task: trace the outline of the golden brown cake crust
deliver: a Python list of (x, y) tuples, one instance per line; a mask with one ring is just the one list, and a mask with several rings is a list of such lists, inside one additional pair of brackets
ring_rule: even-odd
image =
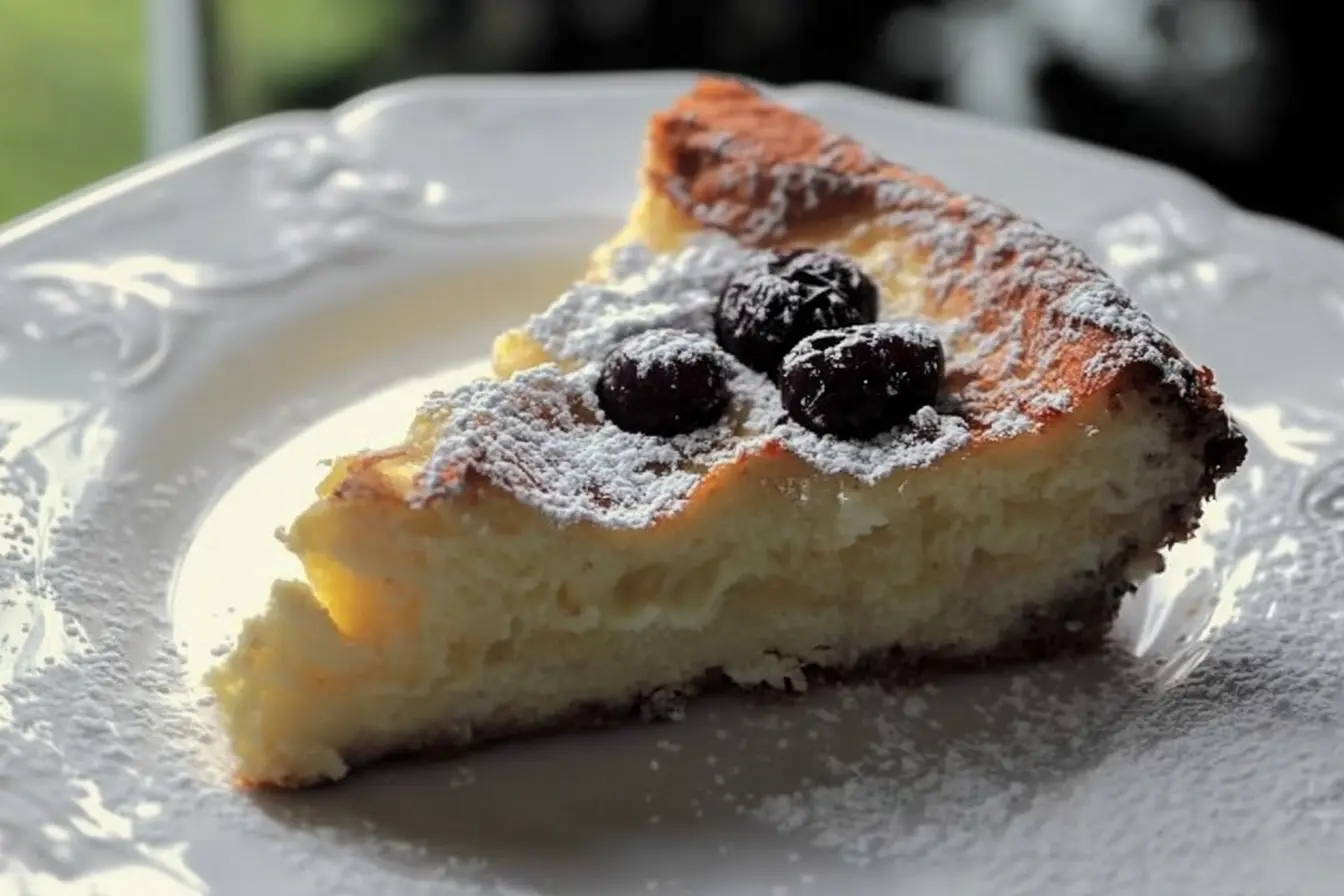
[(766, 99), (740, 81), (704, 77), (691, 92), (651, 119), (645, 167), (646, 182), (687, 210), (715, 208), (714, 226), (750, 243), (780, 243), (809, 226), (863, 213), (873, 204), (875, 185), (884, 181), (908, 182), (938, 193), (946, 190), (938, 181), (882, 159), (848, 136), (832, 133), (816, 121)]
[[(1041, 424), (1063, 413), (1062, 405), (1021, 399), (1068, 392), (1076, 405), (1097, 393), (1114, 391), (1140, 362), (1160, 370), (1193, 406), (1215, 411), (1223, 404), (1207, 368), (1194, 369), (1151, 323), (1140, 334), (1105, 328), (1107, 318), (1138, 317), (1128, 297), (1083, 252), (990, 201), (950, 191), (936, 180), (881, 158), (849, 137), (830, 133), (819, 122), (770, 100), (739, 80), (703, 77), (693, 90), (651, 120), (645, 182), (703, 228), (722, 231), (745, 243), (759, 245), (787, 244), (819, 228), (835, 230), (836, 222), (876, 217), (886, 219), (886, 226), (903, 229), (929, 253), (930, 309), (937, 317), (961, 317), (980, 339), (999, 347), (954, 369), (952, 391), (971, 390), (989, 401), (970, 421), (982, 436), (992, 425), (993, 412), (1009, 406)], [(1096, 307), (1071, 311), (1065, 304), (1088, 284), (1096, 287)], [(1059, 333), (1067, 318), (1078, 331), (1065, 340)], [(1115, 355), (1113, 365), (1097, 361)]]

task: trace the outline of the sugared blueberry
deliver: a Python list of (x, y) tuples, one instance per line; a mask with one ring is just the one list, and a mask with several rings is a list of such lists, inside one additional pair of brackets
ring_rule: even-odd
[(621, 429), (652, 435), (669, 436), (687, 433), (711, 425), (720, 418), (729, 400), (726, 359), (721, 350), (710, 338), (686, 331), (660, 328), (642, 332), (621, 342), (605, 357), (597, 385), (599, 403), (609, 419)]
[(750, 368), (774, 376), (783, 358), (800, 340), (814, 332), (873, 322), (877, 316), (879, 293), (876, 284), (851, 261), (838, 255), (811, 248), (768, 253), (762, 260), (746, 266), (731, 278), (720, 298), (714, 319), (718, 343)]
[(852, 260), (840, 254), (812, 248), (796, 248), (771, 252), (765, 266), (770, 272), (801, 283), (816, 286), (827, 286), (846, 296), (866, 322), (875, 321), (879, 310), (880, 293), (876, 283)]
[(782, 402), (792, 418), (813, 432), (849, 439), (867, 439), (895, 426), (935, 400), (946, 370), (943, 347), (932, 330), (915, 322), (893, 321), (815, 333), (803, 339), (788, 354), (781, 365), (780, 380)]

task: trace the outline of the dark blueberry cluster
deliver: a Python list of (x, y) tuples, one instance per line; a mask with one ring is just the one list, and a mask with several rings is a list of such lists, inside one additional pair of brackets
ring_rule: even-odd
[(785, 354), (797, 343), (814, 332), (875, 322), (878, 308), (878, 287), (850, 260), (831, 253), (808, 249), (767, 254), (757, 263), (746, 266), (731, 279), (722, 294), (715, 317), (716, 334), (720, 344), (749, 368), (775, 378)]
[(935, 334), (925, 326), (908, 322), (886, 322), (815, 333), (799, 342), (783, 360), (780, 377), (781, 399), (790, 416), (812, 431), (849, 439), (867, 439), (895, 426), (935, 400), (946, 369), (943, 349)]
[(660, 328), (642, 332), (624, 341), (608, 354), (601, 369), (597, 390), (600, 405), (610, 420), (622, 429), (651, 435), (668, 436), (683, 434), (711, 425), (721, 416), (729, 400), (725, 356), (712, 340), (686, 331)]
[(867, 439), (889, 429), (935, 401), (946, 371), (942, 344), (929, 328), (910, 322), (877, 322), (879, 292), (875, 283), (849, 259), (819, 250), (804, 249), (766, 253), (734, 274), (723, 291), (714, 317), (718, 345), (708, 338), (681, 330), (653, 329), (621, 342), (605, 359), (598, 384), (598, 400), (610, 420), (624, 430), (664, 436), (687, 433), (713, 424), (722, 416), (729, 400), (726, 350), (746, 366), (777, 381), (784, 406), (794, 421), (815, 432), (848, 439)]

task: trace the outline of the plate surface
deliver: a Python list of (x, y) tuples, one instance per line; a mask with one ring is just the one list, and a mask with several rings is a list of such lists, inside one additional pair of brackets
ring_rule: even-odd
[(322, 456), (399, 435), (423, 390), (476, 369), (495, 331), (545, 304), (580, 268), (586, 252), (618, 224), (631, 197), (645, 118), (691, 83), (687, 75), (427, 80), (381, 90), (328, 115), (289, 115), (257, 121), (95, 188), (0, 232), (0, 893), (178, 893), (737, 894), (1109, 893), (1325, 894), (1344, 890), (1344, 447), (1344, 246), (1295, 227), (1242, 213), (1185, 176), (1109, 153), (835, 86), (780, 89), (782, 99), (959, 188), (992, 196), (1084, 244), (1200, 362), (1211, 364), (1253, 442), (1251, 460), (1213, 508), (1203, 533), (1129, 604), (1107, 657), (951, 681), (899, 695), (855, 687), (780, 706), (727, 697), (694, 705), (687, 722), (506, 747), (456, 762), (388, 764), (311, 793), (261, 797), (233, 792), (198, 675), (287, 564), (269, 534), (308, 498)]

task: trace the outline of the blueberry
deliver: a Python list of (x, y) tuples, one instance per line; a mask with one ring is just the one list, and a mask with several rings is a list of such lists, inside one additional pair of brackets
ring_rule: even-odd
[(709, 338), (686, 331), (660, 328), (642, 332), (621, 342), (604, 359), (597, 386), (599, 403), (608, 418), (623, 430), (661, 436), (684, 434), (711, 425), (720, 418), (729, 400), (726, 359), (720, 348)]
[(845, 256), (822, 250), (806, 248), (773, 252), (765, 264), (768, 271), (803, 284), (834, 289), (848, 298), (866, 322), (874, 322), (878, 316), (880, 295), (877, 285), (858, 265)]
[(879, 294), (876, 284), (851, 261), (841, 256), (819, 250), (805, 249), (771, 253), (739, 270), (726, 285), (716, 310), (715, 327), (719, 344), (753, 370), (774, 376), (787, 352), (802, 339), (814, 332), (874, 322), (877, 317)]
[(945, 373), (945, 355), (941, 344), (930, 328), (913, 322), (883, 322), (839, 330), (817, 332), (800, 341), (783, 360), (780, 376), (781, 400), (793, 419), (814, 432), (849, 439), (865, 439), (886, 431), (935, 401)]

